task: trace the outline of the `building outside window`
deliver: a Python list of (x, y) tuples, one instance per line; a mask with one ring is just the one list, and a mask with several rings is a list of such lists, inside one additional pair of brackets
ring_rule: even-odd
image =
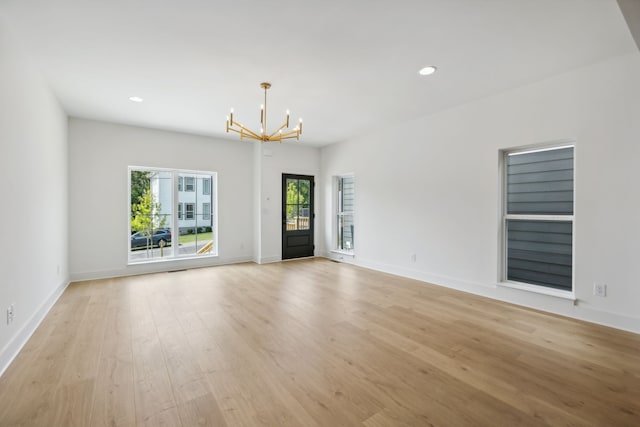
[(195, 190), (195, 177), (189, 176), (185, 176), (184, 179), (184, 191), (189, 192), (194, 192)]
[(185, 220), (191, 220), (195, 219), (195, 204), (193, 203), (185, 203)]

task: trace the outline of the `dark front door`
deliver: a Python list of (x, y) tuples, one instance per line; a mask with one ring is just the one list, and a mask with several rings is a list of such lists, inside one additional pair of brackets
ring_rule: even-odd
[(282, 259), (314, 256), (314, 251), (314, 176), (283, 174), (282, 179)]

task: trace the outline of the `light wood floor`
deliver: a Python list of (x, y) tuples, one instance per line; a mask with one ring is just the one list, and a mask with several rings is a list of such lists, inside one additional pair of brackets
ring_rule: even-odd
[(263, 265), (245, 264), (71, 284), (0, 381), (0, 426), (202, 426), (434, 426), (640, 426), (640, 336), (563, 318), (353, 266), (318, 259)]

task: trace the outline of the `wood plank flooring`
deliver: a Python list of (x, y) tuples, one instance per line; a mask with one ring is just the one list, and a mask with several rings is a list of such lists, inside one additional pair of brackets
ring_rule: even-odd
[(0, 381), (0, 426), (494, 426), (640, 426), (640, 336), (519, 307), (435, 286), (322, 259), (315, 259), (265, 265), (243, 264), (71, 284)]

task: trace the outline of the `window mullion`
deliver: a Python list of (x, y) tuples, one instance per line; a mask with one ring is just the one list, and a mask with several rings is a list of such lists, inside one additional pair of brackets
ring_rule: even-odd
[(573, 215), (535, 215), (513, 214), (506, 214), (504, 219), (523, 220), (548, 221), (573, 221), (574, 217)]
[[(172, 187), (173, 207), (174, 213), (172, 216), (172, 227), (173, 231), (172, 238), (172, 257), (175, 258), (178, 256), (180, 233), (179, 226), (178, 207), (177, 207), (180, 202), (179, 197), (179, 173), (176, 171), (172, 171)], [(182, 210), (182, 215), (185, 216), (184, 206)]]

